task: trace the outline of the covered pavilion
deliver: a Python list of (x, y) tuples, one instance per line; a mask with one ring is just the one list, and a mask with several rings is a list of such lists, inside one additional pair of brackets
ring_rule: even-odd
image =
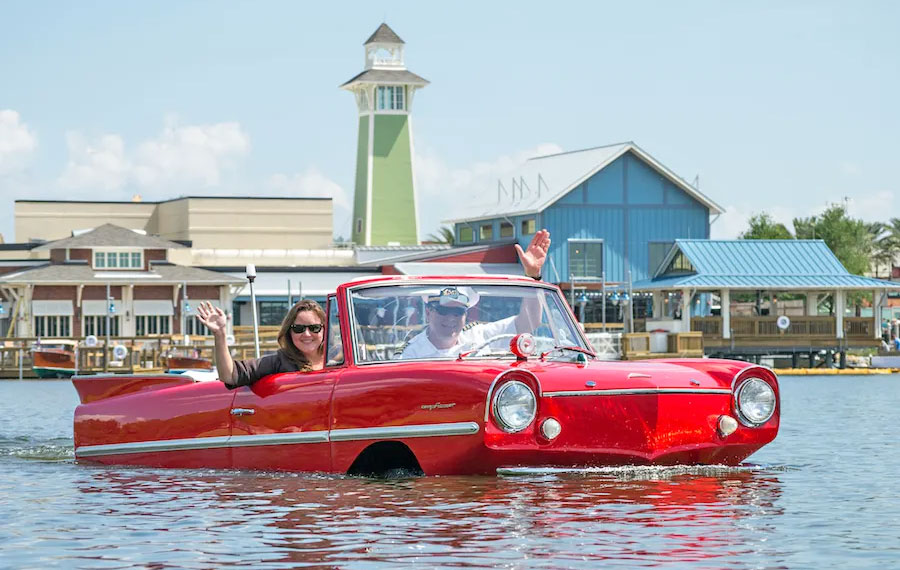
[[(754, 359), (762, 355), (792, 355), (796, 367), (798, 354), (809, 354), (811, 363), (823, 349), (828, 360), (837, 352), (844, 358), (847, 348), (879, 347), (881, 338), (880, 307), (887, 305), (887, 293), (900, 291), (899, 283), (850, 274), (822, 240), (687, 240), (676, 241), (651, 278), (633, 283), (634, 293), (652, 294), (652, 317), (635, 322), (634, 331), (702, 332), (704, 354)], [(850, 306), (848, 296), (857, 301)]]

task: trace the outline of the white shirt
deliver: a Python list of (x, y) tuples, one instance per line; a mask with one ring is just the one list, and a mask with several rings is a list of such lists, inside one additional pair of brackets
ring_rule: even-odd
[(498, 321), (486, 323), (479, 323), (469, 328), (464, 328), (457, 337), (457, 343), (452, 347), (445, 349), (438, 348), (431, 342), (427, 335), (427, 328), (412, 339), (402, 351), (401, 358), (408, 359), (442, 357), (456, 357), (459, 353), (475, 349), (494, 336), (502, 334), (516, 334), (515, 322), (516, 316), (512, 316)]

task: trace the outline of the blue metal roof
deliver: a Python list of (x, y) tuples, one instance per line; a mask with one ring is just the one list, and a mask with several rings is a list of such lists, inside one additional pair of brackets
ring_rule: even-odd
[[(635, 282), (632, 287), (638, 290), (695, 288), (701, 289), (900, 289), (900, 284), (887, 281), (850, 274), (822, 240), (676, 240), (675, 244), (659, 268), (654, 278)], [(663, 273), (679, 250), (690, 261), (696, 272), (688, 274), (667, 274)]]

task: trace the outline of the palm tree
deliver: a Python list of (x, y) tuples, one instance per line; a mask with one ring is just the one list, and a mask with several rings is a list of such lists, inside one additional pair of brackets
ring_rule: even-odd
[(427, 235), (427, 240), (434, 243), (453, 245), (455, 242), (455, 234), (453, 228), (446, 226), (442, 226), (438, 231), (438, 232)]
[(879, 251), (883, 253), (884, 259), (884, 263), (888, 264), (889, 277), (891, 276), (892, 270), (900, 256), (900, 218), (891, 218), (888, 224), (884, 224), (885, 233), (879, 243)]

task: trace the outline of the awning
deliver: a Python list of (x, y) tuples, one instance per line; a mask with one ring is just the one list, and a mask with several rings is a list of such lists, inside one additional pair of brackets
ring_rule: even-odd
[[(106, 315), (108, 307), (107, 305), (107, 301), (101, 300), (82, 300), (82, 316), (91, 316)], [(121, 302), (115, 299), (114, 303), (119, 303)]]
[(72, 300), (32, 300), (32, 312), (33, 316), (70, 316), (74, 315), (73, 303)]
[(174, 315), (174, 308), (172, 302), (168, 300), (133, 300), (133, 307), (135, 316), (147, 315), (158, 316), (170, 316)]

